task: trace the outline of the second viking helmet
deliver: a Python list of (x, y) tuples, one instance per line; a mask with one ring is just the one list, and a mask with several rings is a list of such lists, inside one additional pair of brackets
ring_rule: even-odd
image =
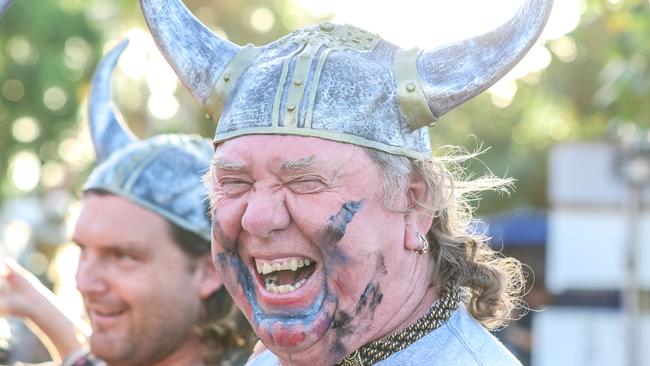
[(120, 196), (162, 216), (174, 224), (201, 237), (209, 242), (211, 225), (208, 209), (207, 192), (201, 177), (208, 171), (213, 151), (212, 146), (209, 140), (197, 136), (179, 135), (162, 135), (143, 140), (137, 139), (122, 121), (117, 109), (111, 104), (110, 89), (111, 74), (121, 53), (128, 44), (125, 40), (107, 54), (96, 69), (89, 101), (89, 126), (99, 165), (93, 171), (83, 187), (84, 191), (98, 190)]
[(418, 158), (430, 155), (431, 149), (427, 126), (450, 110), (482, 92), (508, 72), (525, 54), (535, 42), (544, 26), (553, 0), (527, 0), (511, 20), (488, 34), (428, 50), (405, 50), (382, 39), (378, 36), (352, 26), (324, 23), (295, 31), (279, 40), (261, 47), (240, 47), (214, 34), (198, 21), (179, 0), (140, 0), (144, 16), (159, 47), (182, 81), (213, 119), (219, 119), (214, 143), (249, 134), (286, 134), (319, 137), (374, 148), (394, 154)]

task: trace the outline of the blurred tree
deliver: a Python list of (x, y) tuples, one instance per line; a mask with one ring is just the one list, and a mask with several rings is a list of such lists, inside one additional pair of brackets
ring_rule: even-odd
[[(547, 160), (549, 147), (558, 142), (603, 139), (610, 125), (619, 121), (628, 121), (647, 128), (650, 124), (650, 78), (648, 71), (650, 55), (650, 43), (646, 40), (650, 30), (650, 3), (646, 0), (591, 0), (585, 3), (580, 25), (572, 32), (546, 44), (552, 55), (552, 61), (548, 68), (517, 81), (517, 91), (513, 99), (504, 103), (495, 93), (486, 93), (444, 116), (438, 125), (432, 129), (432, 138), (435, 144), (462, 144), (472, 151), (477, 145), (475, 137), (467, 137), (470, 133), (491, 148), (479, 158), (498, 175), (517, 178), (516, 191), (508, 201), (493, 194), (487, 194), (478, 210), (478, 214), (488, 214), (518, 206), (546, 207)], [(480, 162), (470, 164), (470, 171), (480, 172), (486, 170)]]
[[(585, 5), (580, 26), (573, 32), (547, 44), (552, 61), (548, 67), (516, 82), (509, 97), (494, 92), (486, 93), (444, 117), (432, 131), (432, 138), (435, 145), (460, 144), (473, 151), (477, 145), (476, 139), (491, 147), (480, 159), (497, 174), (516, 177), (518, 190), (509, 201), (488, 194), (479, 209), (479, 214), (488, 214), (514, 206), (546, 206), (547, 150), (552, 144), (563, 141), (601, 138), (609, 123), (615, 120), (627, 120), (647, 126), (650, 113), (648, 67), (650, 45), (646, 40), (650, 27), (650, 3), (646, 0), (588, 0)], [(43, 192), (56, 185), (76, 191), (93, 160), (86, 151), (75, 147), (84, 116), (82, 105), (92, 71), (107, 42), (119, 40), (134, 29), (145, 29), (137, 0), (66, 0), (38, 3), (17, 0), (0, 23), (0, 200), (30, 192)], [(319, 21), (312, 16), (297, 9), (290, 0), (185, 0), (186, 5), (207, 25), (237, 43), (265, 44), (287, 33), (289, 29)], [(173, 117), (153, 117), (147, 103), (152, 81), (127, 77), (115, 82), (130, 93), (116, 93), (116, 99), (133, 129), (141, 136), (164, 132), (196, 132), (209, 137), (214, 131), (213, 123), (204, 119), (199, 108), (183, 87), (175, 88), (175, 96), (181, 108)], [(31, 166), (37, 174), (37, 184), (24, 177), (12, 176), (11, 162), (20, 163), (22, 174)], [(481, 162), (473, 162), (469, 171), (485, 171)]]
[[(0, 22), (0, 203), (8, 198), (33, 193), (40, 195), (55, 187), (77, 191), (92, 164), (92, 152), (80, 145), (80, 140), (86, 140), (84, 103), (94, 67), (109, 42), (115, 42), (130, 34), (133, 29), (146, 29), (137, 0), (62, 0), (35, 4), (29, 1), (16, 1)], [(264, 44), (278, 38), (293, 28), (318, 21), (311, 16), (297, 10), (286, 0), (194, 0), (185, 3), (207, 26), (238, 43)], [(157, 125), (147, 110), (147, 94), (134, 103), (116, 92), (114, 97), (132, 128), (141, 136), (164, 132), (192, 132), (210, 136), (214, 130), (213, 123), (205, 120), (196, 103), (183, 88), (177, 88), (177, 96), (183, 107), (183, 112)], [(145, 80), (127, 80), (127, 91), (130, 85), (149, 93), (142, 85)], [(195, 121), (186, 121), (186, 116)]]

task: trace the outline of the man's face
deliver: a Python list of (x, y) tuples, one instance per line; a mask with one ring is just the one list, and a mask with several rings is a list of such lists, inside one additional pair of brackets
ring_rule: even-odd
[(93, 331), (90, 342), (92, 352), (112, 365), (146, 365), (165, 358), (194, 336), (191, 329), (196, 323), (200, 313), (201, 301), (198, 294), (199, 278), (190, 261), (173, 240), (167, 223), (162, 217), (119, 196), (90, 194), (84, 199), (82, 209), (74, 233), (74, 241), (82, 248), (76, 277), (78, 289), (81, 293)]
[[(383, 180), (380, 169), (360, 147), (309, 137), (253, 135), (235, 138), (219, 145), (210, 179), (213, 204), (213, 258), (227, 288), (266, 346), (283, 359), (297, 361), (315, 359), (325, 362), (339, 359), (365, 343), (398, 327), (407, 314), (402, 314), (403, 305), (412, 301), (414, 290), (423, 292), (427, 289), (410, 282), (415, 278), (423, 278), (431, 274), (418, 266), (415, 254), (404, 247), (404, 237), (411, 227), (407, 214), (385, 208), (381, 202), (379, 190)], [(399, 194), (392, 207), (404, 209), (407, 205), (406, 194)]]

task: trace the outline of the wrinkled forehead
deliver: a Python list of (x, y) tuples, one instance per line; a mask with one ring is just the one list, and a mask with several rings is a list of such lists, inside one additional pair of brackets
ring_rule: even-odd
[(238, 167), (242, 168), (263, 167), (278, 170), (340, 169), (353, 164), (361, 164), (368, 161), (363, 149), (355, 145), (314, 137), (286, 135), (270, 135), (261, 134), (240, 136), (217, 144), (212, 166), (214, 168), (233, 169)]

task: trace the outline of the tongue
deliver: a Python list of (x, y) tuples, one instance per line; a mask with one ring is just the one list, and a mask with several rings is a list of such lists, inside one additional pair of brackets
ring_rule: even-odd
[(296, 272), (289, 270), (283, 270), (275, 273), (277, 276), (277, 285), (294, 285), (297, 281), (297, 272)]

